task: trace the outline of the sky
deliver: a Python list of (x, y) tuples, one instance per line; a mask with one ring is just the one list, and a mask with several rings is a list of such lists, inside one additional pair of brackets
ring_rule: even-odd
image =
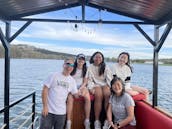
[[(77, 30), (75, 27), (75, 23), (62, 23), (34, 22), (24, 30), (11, 44), (25, 44), (32, 45), (39, 48), (42, 48), (54, 51), (59, 52), (74, 54), (82, 53), (90, 57), (94, 52), (99, 51), (103, 53), (105, 57), (111, 57), (117, 58), (120, 53), (124, 51), (129, 52), (131, 56), (131, 59), (152, 59), (153, 55), (153, 47), (136, 28), (132, 25), (115, 25), (95, 24), (77, 23)], [(50, 13), (46, 13), (39, 15), (29, 16), (35, 18), (74, 19), (74, 20), (81, 19), (81, 7), (72, 8), (59, 11), (55, 11)], [(135, 21), (137, 20), (110, 13), (106, 11), (101, 11), (86, 6), (86, 19), (93, 20), (101, 19), (104, 20), (124, 20), (126, 21), (131, 20)], [(172, 58), (172, 33), (171, 31), (159, 53), (159, 58)], [(11, 35), (15, 33), (25, 22), (12, 22), (11, 26), (12, 32), (11, 30)], [(154, 39), (153, 35), (154, 27), (155, 26), (145, 25), (141, 26), (153, 40)], [(0, 22), (0, 26), (3, 31), (5, 31), (4, 23)], [(165, 27), (164, 25), (160, 30), (160, 35), (161, 35)]]

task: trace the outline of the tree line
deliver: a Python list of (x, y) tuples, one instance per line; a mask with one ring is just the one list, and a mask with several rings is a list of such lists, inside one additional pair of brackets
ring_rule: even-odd
[[(75, 55), (71, 54), (56, 52), (50, 51), (45, 49), (37, 48), (33, 46), (27, 45), (20, 44), (16, 45), (11, 45), (10, 48), (10, 57), (13, 58), (25, 58), (42, 59), (56, 59), (60, 60), (64, 59), (68, 57), (75, 57)], [(132, 63), (139, 63), (152, 62), (152, 59), (135, 59), (130, 61), (132, 61)], [(172, 64), (172, 59), (159, 59), (159, 61), (163, 62), (163, 64)], [(112, 57), (113, 58), (106, 57), (105, 60), (107, 62), (116, 62), (117, 60), (116, 58)], [(2, 45), (0, 45), (0, 58), (4, 58), (4, 49)], [(89, 60), (90, 56), (86, 56), (87, 60)]]

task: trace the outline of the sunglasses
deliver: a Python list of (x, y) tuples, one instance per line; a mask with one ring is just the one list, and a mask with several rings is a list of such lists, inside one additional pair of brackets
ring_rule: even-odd
[(74, 67), (74, 64), (69, 63), (65, 63), (66, 65), (70, 67)]

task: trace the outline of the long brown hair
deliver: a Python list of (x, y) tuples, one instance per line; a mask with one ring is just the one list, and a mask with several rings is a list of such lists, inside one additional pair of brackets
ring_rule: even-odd
[[(86, 74), (87, 70), (86, 59), (84, 65), (83, 63), (82, 71), (82, 75), (80, 75), (84, 78)], [(71, 73), (72, 76), (76, 74), (77, 66), (77, 59), (79, 58), (76, 58), (74, 64), (74, 68), (72, 72)]]
[(102, 57), (102, 61), (99, 66), (99, 75), (100, 77), (103, 73), (104, 74), (105, 69), (106, 65), (104, 61), (104, 55), (100, 52), (98, 51), (94, 53), (91, 57), (89, 62), (91, 63), (89, 64), (93, 64), (94, 62), (94, 58), (96, 54), (100, 54)]

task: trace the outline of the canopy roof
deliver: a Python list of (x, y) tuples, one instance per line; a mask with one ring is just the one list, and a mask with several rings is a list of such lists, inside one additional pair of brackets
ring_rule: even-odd
[(118, 14), (132, 18), (151, 24), (155, 24), (160, 25), (167, 23), (172, 20), (172, 0), (0, 0), (0, 19), (3, 20), (12, 20), (19, 19), (23, 17), (39, 14), (52, 11), (64, 9), (72, 7), (82, 6), (82, 17), (85, 21), (84, 17), (85, 13), (85, 6), (88, 6), (93, 7), (99, 9), (106, 10), (106, 11)]

